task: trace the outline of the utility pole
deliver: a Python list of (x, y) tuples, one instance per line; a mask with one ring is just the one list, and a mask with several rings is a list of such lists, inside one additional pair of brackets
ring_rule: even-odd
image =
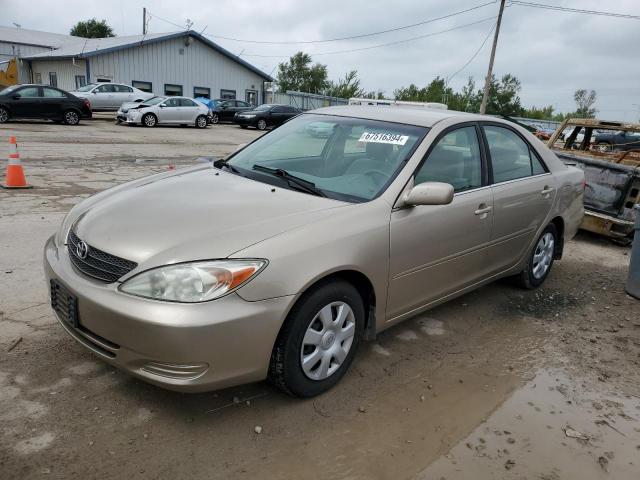
[(143, 7), (143, 27), (142, 31), (143, 35), (146, 35), (147, 31), (147, 22), (146, 18), (147, 16), (146, 7)]
[(485, 114), (488, 99), (492, 76), (492, 72), (494, 61), (497, 44), (501, 22), (506, 0), (501, 0), (500, 8), (493, 42), (490, 59), (487, 76), (486, 77), (483, 96), (482, 102), (480, 108), (480, 114)]

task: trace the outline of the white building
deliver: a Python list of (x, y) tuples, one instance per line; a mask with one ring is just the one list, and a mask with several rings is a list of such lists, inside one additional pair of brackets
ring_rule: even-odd
[(5, 62), (13, 58), (18, 58), (19, 83), (37, 83), (53, 85), (69, 91), (90, 82), (114, 82), (123, 83), (160, 95), (204, 96), (210, 98), (237, 98), (257, 105), (264, 102), (264, 82), (273, 80), (270, 76), (193, 30), (171, 33), (125, 36), (97, 39), (90, 39), (17, 28), (0, 27), (0, 62)]

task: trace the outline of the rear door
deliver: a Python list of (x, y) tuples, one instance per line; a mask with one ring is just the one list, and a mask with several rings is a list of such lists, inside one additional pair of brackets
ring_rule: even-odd
[(41, 87), (33, 86), (28, 86), (12, 92), (11, 107), (12, 114), (16, 117), (29, 118), (41, 118), (45, 116), (42, 111), (41, 98)]
[(493, 211), (493, 199), (477, 125), (473, 123), (465, 123), (446, 130), (434, 144), (414, 176), (414, 184), (432, 181), (448, 183), (454, 186), (455, 193), (452, 203), (447, 205), (426, 205), (394, 210), (391, 215), (390, 230), (390, 277), (389, 281), (387, 319), (391, 320), (480, 281), (490, 273), (491, 265), (486, 259), (492, 233)]
[(182, 119), (187, 123), (194, 123), (198, 115), (200, 115), (200, 109), (197, 103), (192, 100), (188, 98), (181, 98), (180, 101), (180, 114)]
[(43, 86), (42, 89), (43, 94), (41, 99), (42, 111), (49, 118), (61, 118), (64, 108), (68, 106), (67, 97), (64, 92), (55, 88)]
[(132, 88), (128, 86), (124, 85), (114, 84), (114, 103), (108, 107), (113, 108), (118, 108), (125, 102), (129, 102), (134, 100), (134, 93)]
[(482, 128), (490, 159), (494, 205), (494, 224), (492, 242), (492, 255), (496, 270), (503, 270), (516, 264), (524, 255), (534, 236), (545, 220), (554, 202), (556, 191), (554, 179), (527, 140), (516, 131), (502, 124), (491, 124), (485, 123)]

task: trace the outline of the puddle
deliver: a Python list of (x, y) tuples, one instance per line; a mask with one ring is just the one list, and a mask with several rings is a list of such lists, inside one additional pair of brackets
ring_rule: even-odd
[(416, 478), (422, 480), (446, 478), (448, 480), (473, 478), (473, 480), (503, 478), (577, 479), (584, 480), (606, 478), (620, 480), (640, 478), (640, 399), (636, 397), (621, 397), (591, 390), (583, 383), (569, 378), (561, 372), (540, 371), (533, 380), (517, 391), (482, 424), (444, 456), (433, 463)]

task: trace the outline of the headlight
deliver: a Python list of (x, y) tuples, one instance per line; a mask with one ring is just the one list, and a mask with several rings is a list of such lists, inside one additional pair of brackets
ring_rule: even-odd
[(253, 118), (257, 116), (254, 114), (243, 114), (242, 116), (245, 118)]
[(227, 260), (205, 261), (186, 263), (165, 266), (143, 272), (124, 282), (120, 287), (121, 291), (129, 294), (152, 299), (176, 302), (192, 303), (208, 301), (223, 296), (244, 284), (261, 271), (268, 263), (264, 260)]

